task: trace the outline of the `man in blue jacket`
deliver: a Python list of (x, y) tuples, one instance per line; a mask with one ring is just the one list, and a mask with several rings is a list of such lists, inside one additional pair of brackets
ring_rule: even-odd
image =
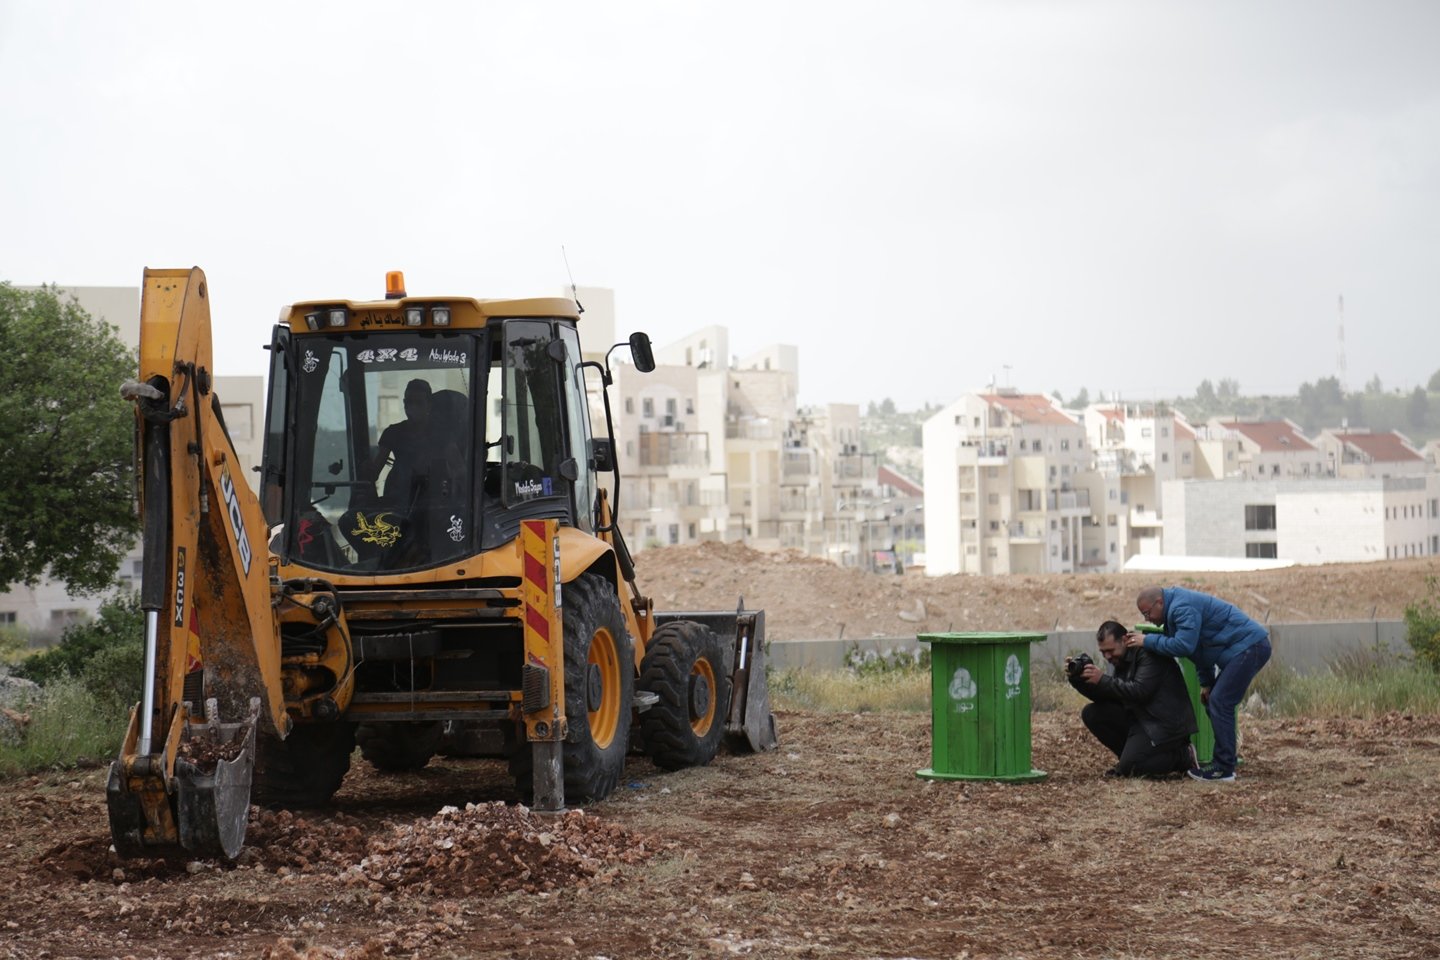
[(1136, 607), (1147, 621), (1164, 629), (1162, 634), (1129, 634), (1126, 645), (1193, 660), (1215, 739), (1212, 764), (1188, 772), (1193, 779), (1211, 782), (1234, 781), (1237, 747), (1235, 712), (1256, 675), (1271, 657), (1272, 649), (1266, 629), (1234, 606), (1210, 595), (1177, 587), (1148, 586), (1139, 593)]

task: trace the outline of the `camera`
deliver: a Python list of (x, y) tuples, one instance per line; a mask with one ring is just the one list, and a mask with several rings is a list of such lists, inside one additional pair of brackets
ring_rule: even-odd
[(1094, 663), (1092, 659), (1087, 653), (1079, 653), (1067, 661), (1066, 666), (1066, 670), (1069, 677), (1079, 679), (1085, 667)]

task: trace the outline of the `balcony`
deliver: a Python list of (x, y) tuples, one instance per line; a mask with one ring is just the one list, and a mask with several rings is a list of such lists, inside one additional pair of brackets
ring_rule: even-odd
[(1152, 510), (1132, 509), (1129, 513), (1129, 524), (1131, 528), (1150, 528), (1161, 527), (1163, 523), (1157, 512)]
[(1088, 490), (1064, 490), (1047, 492), (1047, 510), (1060, 512), (1062, 516), (1082, 516), (1088, 514), (1090, 509), (1090, 495)]
[(787, 452), (783, 455), (782, 464), (782, 483), (791, 483), (813, 477), (818, 477), (818, 472), (815, 456), (809, 451), (802, 452)]
[(648, 432), (638, 436), (638, 458), (640, 467), (664, 470), (672, 467), (709, 468), (708, 435), (703, 433)]
[(780, 440), (780, 430), (774, 422), (766, 418), (746, 418), (729, 420), (726, 425), (726, 438), (732, 440), (776, 441)]

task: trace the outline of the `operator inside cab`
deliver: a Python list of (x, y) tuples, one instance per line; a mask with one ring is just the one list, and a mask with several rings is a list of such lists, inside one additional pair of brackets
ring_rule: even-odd
[(360, 474), (362, 480), (373, 483), (387, 464), (390, 468), (384, 483), (383, 499), (393, 504), (406, 505), (413, 496), (413, 482), (421, 464), (430, 456), (431, 442), (429, 427), (431, 417), (432, 389), (428, 381), (417, 378), (409, 381), (404, 391), (403, 404), (406, 418), (387, 427), (380, 436), (375, 454), (363, 467)]

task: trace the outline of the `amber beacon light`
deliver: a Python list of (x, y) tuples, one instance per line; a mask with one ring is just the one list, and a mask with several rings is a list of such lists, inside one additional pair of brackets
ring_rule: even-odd
[(388, 271), (386, 274), (386, 299), (400, 299), (406, 296), (404, 277), (402, 271)]

